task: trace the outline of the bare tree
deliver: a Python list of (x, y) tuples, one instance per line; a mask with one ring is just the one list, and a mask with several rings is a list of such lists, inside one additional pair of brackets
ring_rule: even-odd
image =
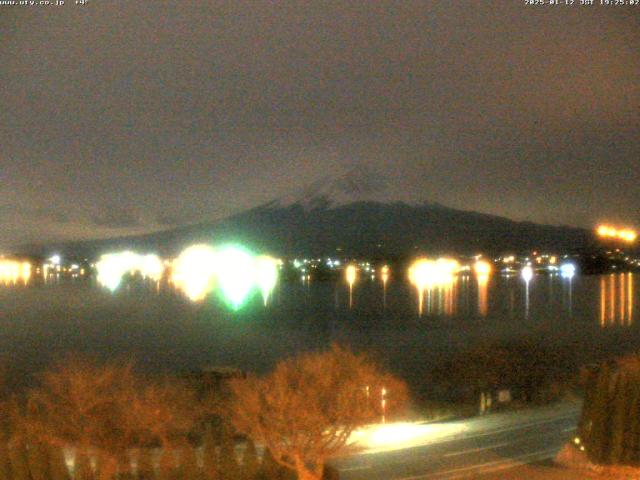
[(389, 414), (403, 404), (406, 398), (406, 388), (404, 382), (380, 371), (373, 361), (362, 355), (357, 355), (346, 349), (335, 345), (326, 352), (306, 354), (280, 362), (272, 373), (262, 378), (251, 376), (245, 379), (233, 379), (230, 384), (233, 397), (229, 407), (230, 420), (236, 429), (268, 447), (277, 463), (296, 471), (299, 480), (316, 480), (321, 478), (326, 460), (345, 451), (350, 435), (358, 428)]
[(99, 365), (87, 360), (71, 359), (58, 365), (43, 375), (41, 387), (30, 393), (25, 423), (31, 435), (52, 445), (74, 447), (80, 455), (90, 455), (95, 457), (100, 468), (100, 480), (113, 479), (121, 471), (127, 471), (129, 467), (129, 451), (135, 447), (155, 445), (166, 446), (174, 442), (183, 441), (195, 422), (198, 411), (196, 401), (187, 389), (177, 382), (152, 383), (143, 381), (134, 374), (130, 364), (120, 365), (113, 364)]

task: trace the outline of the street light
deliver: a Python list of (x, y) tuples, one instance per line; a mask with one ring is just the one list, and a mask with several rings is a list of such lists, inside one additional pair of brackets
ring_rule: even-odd
[(387, 391), (385, 387), (381, 387), (381, 401), (382, 417), (382, 421), (383, 425), (385, 423), (386, 405), (386, 397)]

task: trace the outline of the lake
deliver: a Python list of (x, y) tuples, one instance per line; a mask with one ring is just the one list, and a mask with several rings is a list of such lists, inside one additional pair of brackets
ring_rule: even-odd
[(247, 371), (266, 372), (280, 359), (304, 350), (323, 348), (336, 341), (370, 352), (381, 362), (414, 385), (419, 385), (421, 376), (435, 363), (470, 346), (497, 340), (506, 341), (527, 337), (551, 346), (571, 344), (596, 357), (604, 350), (640, 346), (636, 320), (639, 316), (638, 274), (623, 273), (603, 276), (575, 276), (570, 280), (557, 275), (535, 275), (528, 284), (519, 275), (507, 277), (495, 274), (480, 282), (474, 275), (461, 274), (448, 285), (425, 291), (421, 298), (405, 279), (391, 277), (385, 286), (381, 281), (361, 278), (353, 286), (350, 299), (349, 286), (343, 281), (280, 283), (266, 305), (257, 294), (239, 311), (231, 311), (213, 296), (200, 303), (192, 303), (170, 285), (131, 281), (112, 293), (96, 285), (94, 280), (69, 280), (40, 285), (7, 285), (0, 287), (0, 350), (22, 380), (28, 383), (30, 374), (39, 371), (55, 359), (69, 352), (89, 353), (103, 359), (130, 358), (149, 371), (181, 372), (205, 366), (235, 366)]

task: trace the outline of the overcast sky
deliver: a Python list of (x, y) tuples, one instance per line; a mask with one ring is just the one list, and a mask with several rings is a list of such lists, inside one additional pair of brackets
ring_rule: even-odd
[(310, 1), (306, 2), (90, 0), (85, 7), (68, 0), (64, 7), (0, 7), (0, 246), (57, 239), (102, 237), (140, 232), (222, 217), (264, 203), (327, 175), (336, 176), (361, 165), (389, 179), (383, 198), (439, 202), (450, 206), (535, 221), (585, 226), (606, 219), (634, 226), (640, 224), (640, 7), (525, 6), (524, 1)]

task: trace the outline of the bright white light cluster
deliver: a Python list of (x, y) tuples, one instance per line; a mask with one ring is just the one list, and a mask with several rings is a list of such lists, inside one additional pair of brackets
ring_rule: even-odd
[(256, 279), (261, 291), (264, 303), (266, 305), (269, 297), (276, 285), (278, 278), (278, 262), (274, 259), (268, 256), (261, 256), (256, 259)]
[(449, 258), (439, 258), (436, 260), (425, 258), (419, 258), (409, 267), (409, 279), (416, 289), (418, 294), (418, 313), (422, 316), (423, 308), (423, 301), (425, 293), (430, 293), (435, 290), (439, 294), (443, 294), (447, 305), (446, 310), (452, 309), (451, 294), (455, 279), (461, 268), (457, 260)]
[(209, 292), (213, 288), (214, 278), (214, 268), (216, 257), (215, 251), (209, 245), (194, 245), (184, 250), (176, 259), (173, 263), (172, 280), (176, 286), (182, 290), (191, 300), (196, 301), (202, 300)]
[(217, 288), (224, 300), (234, 309), (238, 309), (248, 297), (255, 286), (259, 289), (266, 304), (277, 282), (280, 262), (274, 258), (264, 255), (255, 257), (240, 247), (230, 246), (215, 248), (208, 245), (194, 245), (183, 251), (174, 262), (172, 278), (175, 284), (179, 288), (193, 301), (201, 301)]
[[(193, 301), (201, 301), (217, 288), (223, 299), (234, 309), (238, 309), (249, 295), (255, 286), (259, 289), (266, 304), (277, 282), (280, 261), (268, 256), (253, 256), (244, 249), (232, 246), (226, 246), (218, 248), (203, 244), (188, 246), (171, 264), (172, 268), (171, 279), (174, 285)], [(140, 255), (130, 251), (102, 255), (96, 265), (98, 282), (113, 292), (118, 288), (126, 274), (139, 274), (143, 277), (158, 281), (163, 277), (165, 266), (157, 255)]]
[(575, 274), (576, 272), (576, 268), (574, 264), (570, 263), (565, 263), (560, 266), (560, 273), (563, 278), (571, 279)]
[(460, 265), (457, 260), (448, 258), (440, 258), (436, 260), (422, 258), (415, 261), (411, 266), (409, 270), (409, 278), (412, 284), (419, 290), (424, 290), (436, 286), (447, 284), (452, 282), (454, 277), (460, 269)]
[(523, 267), (521, 271), (521, 275), (524, 281), (528, 283), (529, 282), (530, 282), (533, 277), (534, 272), (533, 271), (532, 267), (529, 265), (527, 265)]
[(118, 253), (114, 253), (102, 255), (96, 264), (97, 276), (97, 281), (102, 285), (112, 291), (116, 290), (120, 284), (124, 275), (128, 273), (132, 275), (138, 273), (144, 278), (148, 278), (154, 281), (159, 281), (162, 277), (164, 270), (164, 265), (158, 256), (153, 254), (145, 255), (140, 255), (130, 251), (126, 251)]

